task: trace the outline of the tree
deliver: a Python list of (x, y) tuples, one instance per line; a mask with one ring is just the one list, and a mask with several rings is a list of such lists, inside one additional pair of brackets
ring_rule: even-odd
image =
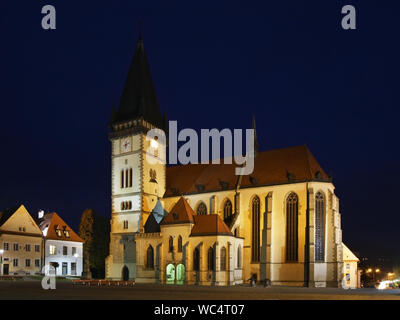
[(86, 209), (82, 214), (80, 223), (79, 228), (79, 236), (84, 240), (83, 247), (83, 273), (81, 277), (89, 279), (91, 278), (90, 265), (90, 253), (93, 241), (94, 225), (94, 210), (90, 209)]
[(98, 215), (91, 209), (87, 209), (82, 213), (81, 222), (79, 228), (79, 234), (84, 241), (84, 251), (83, 255), (84, 259), (84, 270), (83, 277), (90, 278), (92, 277), (97, 278), (105, 278), (105, 259), (109, 253), (109, 240), (110, 226), (109, 221), (106, 217)]

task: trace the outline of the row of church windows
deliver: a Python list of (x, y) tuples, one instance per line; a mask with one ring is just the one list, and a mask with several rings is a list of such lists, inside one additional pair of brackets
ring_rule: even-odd
[[(173, 238), (171, 235), (169, 238), (169, 252), (173, 252), (174, 250), (174, 243)], [(178, 239), (178, 252), (182, 252), (182, 238), (179, 234)]]
[[(298, 262), (298, 197), (296, 193), (293, 192), (289, 194), (286, 200), (286, 262)], [(324, 195), (320, 192), (318, 192), (315, 197), (315, 261), (324, 261), (324, 220), (325, 200)], [(252, 262), (260, 262), (260, 200), (258, 196), (255, 196), (252, 201)]]
[[(231, 201), (228, 199), (227, 199), (224, 204), (224, 222), (230, 225), (231, 222), (233, 217), (233, 209)], [(207, 213), (207, 207), (204, 202), (201, 202), (198, 206), (196, 212), (197, 215), (206, 215)]]
[(132, 187), (132, 168), (128, 168), (130, 169), (121, 170), (120, 176), (121, 178), (121, 189), (125, 188)]
[[(210, 246), (207, 253), (207, 269), (210, 271), (215, 271), (215, 250)], [(145, 263), (147, 269), (154, 269), (154, 249), (150, 244), (146, 252), (146, 265)], [(220, 248), (220, 271), (227, 271), (227, 251), (225, 247)], [(193, 267), (195, 271), (200, 271), (200, 252), (199, 248), (195, 248), (193, 255)], [(236, 267), (241, 269), (242, 250), (240, 246), (237, 249), (237, 256)], [(180, 249), (181, 247), (180, 253), (182, 250), (182, 238), (183, 237), (179, 236), (178, 245), (178, 249), (180, 240)], [(171, 238), (173, 243), (172, 236), (170, 238), (170, 250), (171, 248)]]

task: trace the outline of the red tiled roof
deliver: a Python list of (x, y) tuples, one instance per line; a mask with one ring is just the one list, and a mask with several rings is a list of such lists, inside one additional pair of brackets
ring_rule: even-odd
[(220, 217), (216, 214), (212, 214), (208, 215), (195, 215), (194, 218), (195, 224), (192, 229), (191, 236), (219, 235), (228, 235), (232, 236), (232, 233)]
[[(84, 242), (64, 221), (58, 214), (54, 212), (55, 213), (49, 213), (45, 214), (39, 223), (39, 227), (43, 232), (47, 226), (47, 233), (45, 237), (46, 239), (61, 240), (67, 241)], [(61, 230), (61, 236), (57, 235), (56, 229)], [(69, 236), (68, 238), (64, 231), (69, 231)]]
[(193, 217), (195, 214), (193, 210), (188, 203), (184, 197), (181, 197), (178, 201), (170, 211), (167, 216), (163, 219), (161, 223), (162, 225), (169, 224), (170, 224), (193, 223), (194, 221)]
[[(303, 146), (299, 146), (262, 152), (259, 152), (255, 158), (254, 169), (253, 173), (247, 176), (243, 176), (240, 184), (240, 188), (287, 183), (292, 183), (304, 181), (331, 181), (331, 179), (320, 166), (307, 147)], [(239, 178), (235, 174), (235, 169), (239, 166), (233, 162), (232, 164), (223, 164), (221, 160), (221, 164), (193, 164), (167, 167), (167, 188), (165, 196), (175, 196), (185, 194), (220, 191), (226, 189), (234, 189)]]

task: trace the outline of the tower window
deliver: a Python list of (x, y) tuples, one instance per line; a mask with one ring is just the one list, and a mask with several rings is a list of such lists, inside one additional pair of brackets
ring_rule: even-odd
[(127, 210), (131, 210), (132, 208), (132, 201), (124, 201), (122, 202), (121, 203), (121, 211)]
[(121, 170), (121, 189), (124, 188), (124, 170)]
[(123, 225), (124, 229), (128, 229), (128, 220), (124, 220)]

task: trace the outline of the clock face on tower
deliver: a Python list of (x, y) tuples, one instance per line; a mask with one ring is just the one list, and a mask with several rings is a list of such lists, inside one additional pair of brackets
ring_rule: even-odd
[(121, 140), (121, 150), (123, 153), (130, 152), (131, 150), (131, 140), (130, 138), (126, 138)]

